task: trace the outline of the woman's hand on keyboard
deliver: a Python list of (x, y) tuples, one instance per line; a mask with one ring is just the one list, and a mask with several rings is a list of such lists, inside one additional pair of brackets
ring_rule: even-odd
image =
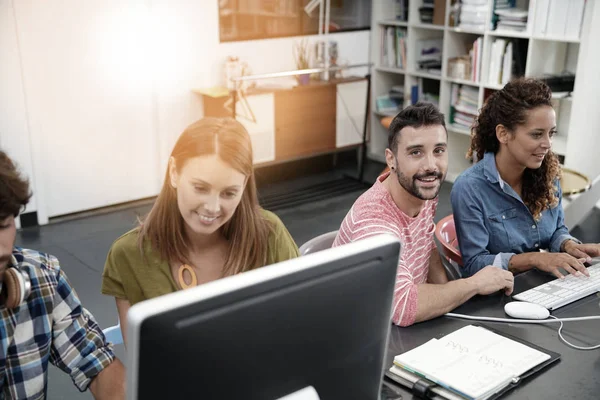
[(591, 262), (591, 258), (594, 257), (600, 256), (600, 244), (579, 244), (571, 240), (567, 240), (563, 247), (564, 251), (576, 258), (584, 258), (586, 262)]
[(564, 278), (563, 274), (560, 272), (559, 268), (562, 268), (569, 273), (577, 276), (584, 275), (589, 276), (588, 272), (583, 263), (586, 261), (587, 257), (583, 258), (577, 258), (567, 253), (561, 253), (541, 252), (535, 254), (533, 261), (533, 266), (540, 270), (551, 273), (558, 278)]

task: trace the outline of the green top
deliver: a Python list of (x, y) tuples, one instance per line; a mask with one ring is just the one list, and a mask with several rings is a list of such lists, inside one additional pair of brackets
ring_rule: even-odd
[[(147, 243), (144, 247), (142, 256), (138, 246), (139, 229), (135, 228), (123, 235), (114, 242), (108, 254), (104, 269), (101, 289), (103, 294), (123, 299), (127, 299), (132, 305), (141, 301), (167, 294), (180, 290), (173, 277), (168, 262), (160, 257)], [(263, 215), (272, 225), (273, 229), (268, 238), (267, 265), (298, 257), (299, 253), (297, 246), (281, 220), (271, 212), (263, 210)]]

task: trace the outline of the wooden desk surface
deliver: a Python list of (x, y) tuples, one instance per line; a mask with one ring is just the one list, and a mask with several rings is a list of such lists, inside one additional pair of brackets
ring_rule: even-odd
[[(280, 87), (282, 88), (273, 87), (261, 88), (257, 81), (257, 86), (247, 90), (245, 94), (248, 95), (253, 95), (286, 91), (293, 91), (308, 90), (321, 87), (353, 82), (364, 80), (367, 78), (359, 76), (349, 76), (347, 77), (331, 79), (329, 81), (315, 80), (311, 80), (309, 84), (305, 85), (299, 85), (292, 87)], [(218, 87), (212, 87), (214, 88), (198, 89), (192, 89), (192, 92), (203, 96), (207, 96), (215, 98), (225, 98), (230, 96), (231, 94), (226, 88)]]

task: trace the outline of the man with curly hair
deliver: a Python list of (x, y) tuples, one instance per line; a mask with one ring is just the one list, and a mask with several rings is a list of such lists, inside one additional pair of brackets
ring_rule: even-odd
[[(559, 268), (576, 275), (589, 275), (583, 263), (600, 254), (600, 244), (583, 244), (571, 235), (565, 225), (561, 199), (562, 195), (559, 178), (560, 170), (559, 161), (551, 149), (553, 137), (557, 130), (555, 112), (552, 107), (552, 94), (548, 86), (540, 80), (521, 78), (512, 81), (489, 97), (478, 116), (474, 128), (469, 156), (475, 155), (479, 161), (460, 176), (453, 185), (451, 198), (458, 241), (464, 264), (464, 275), (469, 276), (490, 264), (516, 273), (535, 268), (554, 274), (558, 278), (564, 277)], [(545, 248), (550, 252), (539, 252)]]
[(84, 308), (55, 257), (38, 251), (15, 247), (16, 230), (15, 219), (28, 202), (31, 196), (28, 182), (21, 177), (14, 164), (4, 152), (0, 151), (0, 399), (42, 399), (46, 398), (48, 361), (70, 375), (77, 388), (81, 391), (90, 390), (96, 399), (125, 399), (124, 369), (122, 363), (115, 357), (111, 345), (107, 343), (102, 331), (90, 313)]

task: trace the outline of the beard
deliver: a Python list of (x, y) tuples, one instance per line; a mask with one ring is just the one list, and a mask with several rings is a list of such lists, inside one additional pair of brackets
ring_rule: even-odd
[[(401, 173), (396, 164), (396, 169), (395, 167), (398, 182), (405, 190), (413, 196), (419, 199), (424, 200), (431, 200), (437, 197), (441, 188), (441, 183), (444, 178), (444, 174), (441, 172), (432, 172), (420, 174), (415, 174), (411, 178)], [(439, 184), (437, 188), (434, 192), (428, 193), (424, 193), (421, 189), (417, 184), (419, 179), (427, 178), (429, 177), (434, 177), (438, 179)]]

